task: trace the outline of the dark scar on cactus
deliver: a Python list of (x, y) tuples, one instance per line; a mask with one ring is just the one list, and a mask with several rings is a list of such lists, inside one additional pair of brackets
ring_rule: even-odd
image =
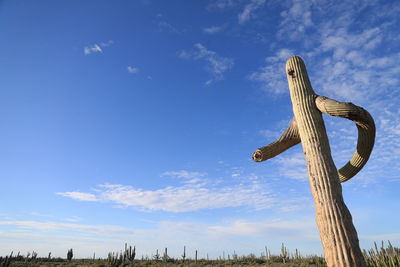
[(288, 73), (292, 78), (295, 78), (294, 71), (295, 70), (289, 70)]

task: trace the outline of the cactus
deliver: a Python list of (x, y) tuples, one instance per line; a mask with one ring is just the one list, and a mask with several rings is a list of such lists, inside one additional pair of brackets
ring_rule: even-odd
[(70, 261), (72, 260), (73, 256), (73, 249), (72, 248), (68, 250), (67, 255), (67, 260)]
[(123, 256), (121, 252), (119, 255), (117, 251), (117, 253), (111, 252), (108, 253), (108, 259), (107, 257), (108, 264), (112, 267), (117, 267), (121, 265), (122, 265), (123, 261)]
[(338, 171), (339, 178), (341, 182), (347, 181), (359, 172), (367, 162), (374, 146), (375, 134), (375, 126), (374, 121), (370, 114), (366, 110), (351, 103), (340, 102), (321, 96), (317, 96), (315, 101), (318, 109), (325, 114), (349, 119), (355, 122), (358, 130), (358, 138), (357, 147), (350, 161)]
[(368, 265), (368, 266), (375, 267), (379, 267), (383, 266), (388, 267), (393, 267), (400, 266), (400, 249), (396, 248), (391, 245), (390, 240), (388, 243), (388, 247), (386, 248), (384, 247), (384, 243), (382, 240), (382, 244), (380, 249), (378, 249), (378, 247), (376, 243), (374, 241), (375, 249), (370, 249), (368, 252), (364, 249), (364, 254), (366, 258)]
[(160, 255), (158, 251), (158, 250), (157, 248), (156, 253), (153, 257), (153, 258), (155, 261), (159, 261), (160, 259)]
[(182, 262), (184, 263), (185, 262), (186, 254), (186, 248), (184, 245), (184, 248), (182, 256)]
[(136, 248), (134, 245), (133, 251), (131, 246), (127, 247), (127, 243), (125, 243), (125, 249), (123, 255), (123, 261), (126, 262), (133, 262), (135, 258), (136, 254)]
[(294, 256), (295, 260), (301, 260), (302, 257), (299, 250), (296, 248), (295, 251), (295, 255)]
[(282, 242), (281, 252), (281, 256), (283, 263), (287, 263), (286, 262), (288, 255), (287, 248), (285, 247), (283, 243)]
[(267, 261), (267, 263), (270, 259), (271, 255), (270, 251), (267, 247), (266, 245), (265, 248), (265, 258)]
[(169, 259), (168, 252), (167, 248), (166, 247), (163, 255), (163, 259), (162, 257), (163, 261), (163, 266), (166, 266), (166, 264)]
[(6, 267), (10, 266), (11, 262), (13, 258), (13, 252), (11, 252), (10, 256), (6, 256), (5, 258), (1, 257), (0, 258), (0, 267)]
[[(304, 62), (299, 56), (293, 56), (286, 62), (286, 69), (294, 115), (293, 119), (289, 127), (278, 140), (267, 146), (257, 149), (253, 154), (253, 160), (259, 162), (274, 157), (289, 148), (301, 142), (306, 159), (309, 179), (316, 209), (316, 219), (324, 249), (325, 258), (328, 266), (359, 267), (365, 267), (365, 262), (360, 249), (356, 230), (352, 222), (352, 217), (343, 200), (341, 182), (347, 181), (360, 171), (367, 161), (373, 148), (375, 137), (375, 127), (373, 119), (367, 111), (351, 103), (341, 103), (315, 94), (310, 83)], [(337, 171), (332, 158), (326, 131), (321, 112), (334, 116), (338, 116), (352, 120), (356, 123), (358, 130), (358, 138), (357, 149), (352, 158), (344, 167)]]

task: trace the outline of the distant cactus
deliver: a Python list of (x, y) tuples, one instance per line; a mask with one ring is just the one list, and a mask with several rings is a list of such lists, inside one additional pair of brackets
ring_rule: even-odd
[(10, 266), (13, 256), (12, 257), (13, 253), (14, 252), (11, 252), (10, 256), (6, 256), (5, 258), (1, 257), (0, 258), (0, 267), (6, 267)]
[(72, 248), (68, 250), (67, 255), (67, 260), (70, 261), (72, 260), (73, 256), (73, 249)]
[(186, 254), (186, 247), (184, 246), (182, 257), (182, 262), (185, 262)]
[(157, 248), (156, 253), (153, 257), (153, 258), (155, 261), (159, 261), (161, 257), (160, 256), (159, 251), (158, 253), (158, 249)]
[(267, 247), (266, 245), (265, 247), (265, 257), (267, 261), (270, 259), (270, 252), (268, 248)]
[(167, 248), (166, 247), (163, 255), (163, 266), (166, 266), (167, 262), (169, 259)]
[(393, 247), (389, 240), (388, 243), (388, 247), (386, 248), (384, 247), (384, 243), (382, 240), (382, 244), (380, 249), (378, 249), (378, 245), (374, 242), (375, 247), (375, 251), (374, 249), (367, 250), (369, 251), (364, 250), (364, 255), (367, 260), (368, 266), (379, 267), (383, 266), (388, 267), (396, 267), (400, 266), (400, 249), (398, 248)]
[(283, 263), (286, 263), (286, 261), (288, 257), (288, 253), (287, 249), (282, 242), (281, 252), (281, 256)]
[(301, 256), (300, 252), (296, 247), (295, 252), (294, 258), (297, 260), (301, 260), (302, 257)]
[(133, 251), (131, 246), (130, 245), (128, 249), (126, 242), (125, 244), (125, 249), (123, 255), (123, 261), (126, 262), (133, 262), (135, 258), (136, 254), (136, 248), (134, 245)]
[(118, 253), (110, 252), (109, 251), (107, 259), (108, 263), (111, 267), (116, 267), (120, 266), (123, 262), (123, 257), (122, 253), (118, 254)]
[(163, 255), (163, 261), (165, 262), (169, 259), (168, 252), (167, 248), (166, 247)]

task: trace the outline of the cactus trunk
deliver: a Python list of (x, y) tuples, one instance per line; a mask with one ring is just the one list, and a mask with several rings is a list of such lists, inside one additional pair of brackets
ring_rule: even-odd
[(324, 251), (326, 262), (329, 267), (337, 266), (346, 267), (362, 267), (366, 265), (360, 249), (356, 230), (352, 222), (352, 218), (350, 213), (344, 202), (342, 195), (342, 189), (337, 170), (332, 158), (329, 143), (321, 113), (318, 109), (315, 102), (316, 96), (311, 86), (304, 63), (300, 57), (295, 56), (290, 58), (287, 62), (286, 66), (287, 76), (289, 82), (290, 94), (293, 107), (294, 116), (298, 129), (304, 153), (306, 158), (310, 185), (316, 208), (316, 219)]

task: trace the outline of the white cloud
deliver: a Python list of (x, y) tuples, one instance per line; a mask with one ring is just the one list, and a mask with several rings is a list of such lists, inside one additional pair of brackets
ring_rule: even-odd
[(222, 80), (224, 77), (224, 73), (233, 67), (234, 63), (233, 58), (221, 57), (215, 52), (207, 49), (206, 47), (199, 43), (198, 43), (193, 46), (197, 49), (193, 52), (181, 51), (178, 56), (183, 59), (203, 60), (207, 63), (205, 67), (207, 71), (211, 73), (213, 77), (207, 81), (206, 81), (205, 85), (209, 85), (216, 81)]
[(184, 50), (183, 50), (178, 53), (178, 57), (182, 59), (189, 59), (191, 58), (191, 54), (188, 52)]
[(321, 35), (321, 49), (324, 51), (333, 51), (334, 58), (341, 58), (346, 55), (350, 51), (356, 49), (357, 51), (362, 50), (367, 51), (374, 48), (376, 46), (382, 41), (381, 30), (377, 27), (366, 29), (360, 33), (349, 33), (347, 28), (340, 28), (335, 31), (335, 30), (330, 29), (328, 25), (324, 25), (322, 28), (326, 31)]
[(78, 216), (73, 216), (66, 218), (65, 221), (70, 222), (77, 222), (82, 220), (82, 218)]
[(264, 137), (264, 138), (271, 139), (275, 139), (280, 138), (278, 137), (282, 134), (277, 131), (269, 130), (270, 129), (259, 130), (260, 135)]
[[(278, 94), (287, 93), (289, 91), (287, 83), (286, 76), (284, 69), (285, 62), (289, 57), (293, 55), (292, 51), (288, 49), (280, 49), (275, 55), (266, 58), (267, 64), (256, 71), (252, 73), (248, 76), (249, 80), (261, 83), (261, 89), (269, 93)], [(278, 67), (281, 66), (281, 68)]]
[(240, 185), (220, 187), (215, 187), (207, 185), (199, 180), (192, 180), (180, 186), (169, 186), (164, 188), (153, 190), (145, 190), (128, 186), (113, 184), (107, 184), (99, 185), (95, 194), (87, 193), (73, 192), (57, 193), (57, 194), (74, 199), (85, 201), (96, 201), (109, 202), (126, 207), (133, 207), (145, 210), (158, 210), (172, 212), (185, 212), (206, 209), (211, 209), (246, 206), (258, 209), (264, 209), (272, 207), (275, 201), (269, 194), (266, 188), (257, 183), (251, 183), (247, 185)]
[(101, 42), (100, 45), (102, 47), (108, 47), (114, 44), (114, 41), (112, 40), (110, 40), (106, 42)]
[(165, 172), (160, 176), (166, 176), (179, 178), (183, 179), (183, 183), (187, 184), (191, 184), (194, 186), (198, 187), (206, 185), (208, 181), (204, 177), (208, 174), (206, 173), (194, 172), (190, 172), (185, 170), (182, 170), (178, 171), (171, 171)]
[(307, 29), (314, 25), (312, 19), (312, 13), (311, 8), (314, 2), (305, 0), (291, 0), (289, 9), (284, 11), (280, 14), (282, 18), (278, 32), (277, 31), (278, 38), (283, 39), (295, 40), (299, 40), (304, 37)]
[(281, 240), (291, 240), (301, 238), (304, 240), (319, 240), (319, 236), (314, 221), (308, 219), (296, 221), (289, 221), (278, 219), (273, 220), (255, 221), (236, 220), (228, 224), (215, 226), (210, 226), (209, 230), (213, 231), (216, 236), (252, 236), (276, 239), (281, 238)]
[(50, 221), (45, 222), (41, 221), (0, 221), (0, 225), (13, 225), (23, 229), (34, 229), (44, 231), (50, 231), (71, 230), (83, 233), (88, 233), (101, 236), (111, 236), (119, 234), (133, 234), (134, 232), (133, 230), (127, 231), (127, 229), (123, 227), (110, 225), (91, 225), (71, 223), (49, 222)]
[(285, 152), (287, 153), (281, 155), (278, 159), (279, 168), (279, 173), (283, 176), (292, 179), (303, 181), (308, 181), (308, 179), (306, 163), (303, 153), (295, 153)]
[(251, 0), (251, 2), (245, 6), (243, 10), (238, 16), (238, 20), (239, 24), (243, 24), (249, 20), (253, 15), (254, 11), (260, 8), (264, 5), (266, 1), (264, 0)]
[(139, 68), (132, 66), (128, 66), (127, 69), (128, 72), (132, 74), (135, 74), (139, 72)]
[(96, 44), (95, 44), (91, 46), (84, 47), (84, 54), (87, 55), (93, 53), (102, 52), (102, 50), (100, 46)]
[(223, 29), (223, 26), (209, 26), (211, 27), (203, 28), (203, 32), (209, 34), (215, 34), (219, 32)]
[(95, 202), (99, 201), (95, 195), (90, 193), (74, 192), (57, 192), (56, 194), (66, 197), (68, 197), (77, 200), (84, 201), (88, 201)]
[(266, 58), (266, 62), (271, 63), (283, 63), (290, 57), (294, 55), (293, 51), (289, 49), (284, 48), (277, 51), (276, 55), (272, 56)]
[(163, 173), (162, 176), (171, 176), (179, 178), (191, 179), (196, 178), (203, 177), (207, 175), (207, 173), (195, 172), (190, 172), (185, 170), (182, 170), (178, 171), (168, 171)]
[(106, 42), (102, 42), (99, 44), (95, 44), (87, 46), (84, 47), (84, 54), (87, 55), (94, 53), (102, 53), (104, 48), (111, 46), (114, 42), (111, 40), (110, 40)]
[(160, 31), (167, 31), (171, 33), (180, 34), (183, 32), (180, 30), (179, 30), (164, 19), (164, 16), (161, 14), (157, 14), (156, 16), (155, 23), (158, 27)]
[(31, 211), (33, 212), (29, 212), (29, 215), (36, 217), (50, 218), (54, 218), (54, 216), (49, 214), (40, 213), (35, 211)]
[(214, 10), (218, 9), (223, 10), (229, 8), (231, 8), (237, 5), (239, 1), (237, 0), (216, 0), (216, 1), (208, 5), (207, 8), (209, 10)]

